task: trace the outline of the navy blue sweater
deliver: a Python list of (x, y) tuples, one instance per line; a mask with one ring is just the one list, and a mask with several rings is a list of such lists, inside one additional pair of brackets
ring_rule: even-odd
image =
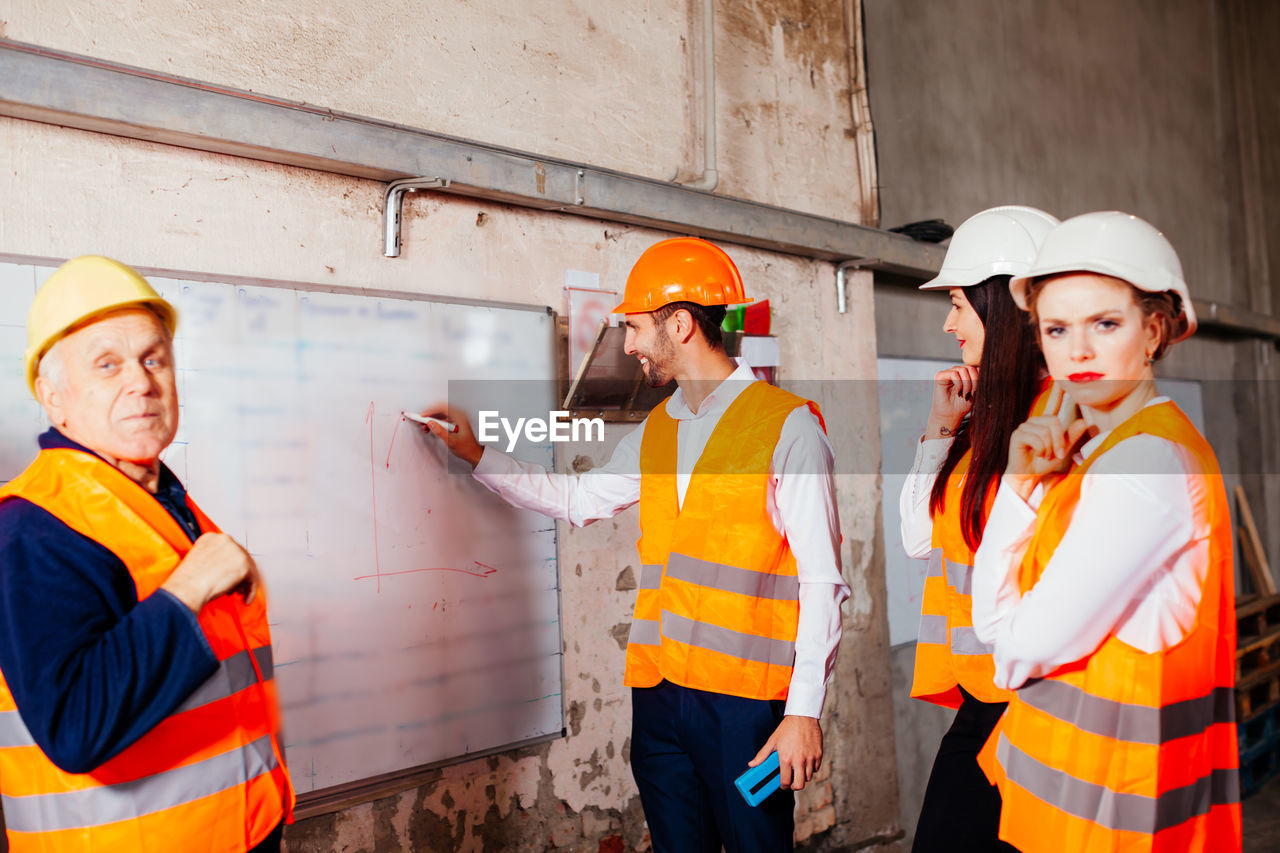
[[(80, 774), (95, 769), (157, 725), (217, 669), (217, 661), (192, 611), (163, 589), (139, 603), (136, 587), (123, 562), (104, 546), (74, 531), (46, 511), (18, 497), (0, 502), (0, 666), (24, 722), (39, 746), (59, 768)], [(163, 464), (156, 498), (194, 540), (199, 528), (185, 502), (185, 489)], [(51, 429), (40, 437), (40, 446), (92, 452)]]

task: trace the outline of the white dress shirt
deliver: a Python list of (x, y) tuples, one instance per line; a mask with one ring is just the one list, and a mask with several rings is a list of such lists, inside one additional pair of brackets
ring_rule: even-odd
[[(1121, 441), (1097, 459), (1082, 479), (1080, 497), (1067, 530), (1035, 586), (1024, 596), (1019, 593), (1018, 569), (1034, 528), (1036, 511), (1011, 488), (1001, 484), (976, 557), (973, 584), (973, 621), (978, 638), (994, 647), (995, 685), (1012, 689), (1094, 652), (1112, 632), (1124, 643), (1149, 653), (1169, 648), (1184, 637), (1193, 624), (1208, 563), (1208, 522), (1195, 517), (1193, 507), (1210, 484), (1204, 476), (1191, 475), (1194, 465), (1188, 451), (1178, 443), (1142, 433)], [(1077, 462), (1089, 458), (1109, 435), (1102, 432), (1082, 446)], [(1147, 405), (1168, 401), (1161, 396)]]
[[(767, 510), (776, 530), (784, 536), (797, 562), (800, 588), (798, 633), (795, 644), (795, 661), (784, 713), (819, 718), (842, 632), (840, 607), (851, 591), (841, 575), (839, 523), (833, 477), (833, 451), (818, 421), (807, 406), (800, 406), (788, 415), (771, 459), (767, 492)], [(578, 476), (550, 473), (538, 465), (519, 461), (488, 446), (473, 473), (477, 480), (511, 503), (581, 526), (612, 516), (638, 502), (640, 495), (640, 453), (644, 422), (621, 440), (607, 464)], [(682, 506), (693, 469), (724, 411), (754, 379), (749, 367), (739, 364), (731, 375), (704, 399), (696, 414), (688, 406), (678, 388), (667, 403), (667, 413), (677, 421), (677, 493)]]
[(928, 559), (932, 548), (933, 522), (929, 507), (931, 494), (936, 480), (954, 439), (949, 438), (923, 439), (918, 442), (913, 466), (904, 483), (899, 497), (900, 526), (901, 540), (908, 556), (917, 559)]

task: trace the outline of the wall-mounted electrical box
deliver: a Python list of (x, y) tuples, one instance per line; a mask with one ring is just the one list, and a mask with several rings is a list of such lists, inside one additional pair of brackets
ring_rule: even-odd
[[(599, 417), (608, 422), (640, 422), (652, 408), (674, 392), (676, 385), (674, 381), (656, 389), (646, 383), (642, 368), (637, 358), (624, 352), (625, 327), (607, 325), (602, 323), (591, 346), (568, 385), (562, 408), (571, 412), (571, 417)], [(778, 361), (777, 339), (770, 336), (747, 336), (740, 332), (724, 332), (725, 351), (731, 356), (744, 358), (759, 378), (772, 382)]]

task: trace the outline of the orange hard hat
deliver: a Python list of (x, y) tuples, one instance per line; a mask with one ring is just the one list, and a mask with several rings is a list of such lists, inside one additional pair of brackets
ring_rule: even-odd
[(647, 313), (674, 302), (690, 302), (705, 306), (742, 304), (754, 301), (745, 296), (741, 275), (730, 257), (716, 245), (698, 238), (683, 237), (664, 240), (653, 245), (642, 254), (633, 267), (626, 282), (623, 300), (611, 313)]

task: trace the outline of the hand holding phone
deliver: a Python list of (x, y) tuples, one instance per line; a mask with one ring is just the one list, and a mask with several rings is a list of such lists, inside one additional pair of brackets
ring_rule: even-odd
[(734, 783), (746, 801), (751, 806), (757, 806), (780, 787), (780, 765), (778, 753), (774, 750), (761, 764), (749, 769), (738, 777)]

